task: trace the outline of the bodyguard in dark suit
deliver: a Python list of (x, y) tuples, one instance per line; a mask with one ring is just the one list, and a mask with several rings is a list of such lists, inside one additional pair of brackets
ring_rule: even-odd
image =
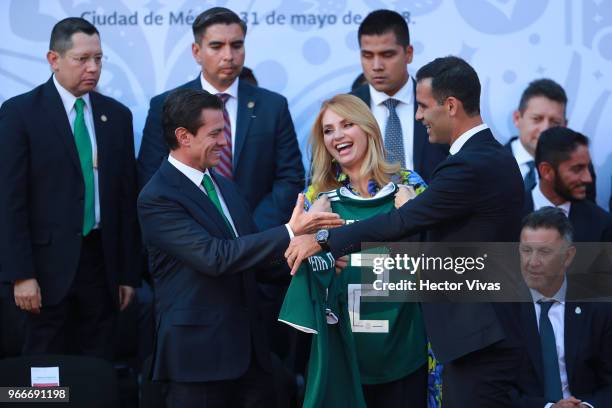
[[(228, 143), (217, 171), (235, 182), (253, 212), (256, 223), (261, 230), (280, 225), (289, 219), (295, 198), (304, 187), (304, 171), (300, 152), (286, 99), (280, 95), (238, 79), (244, 63), (245, 54), (244, 41), (247, 29), (246, 24), (231, 10), (221, 7), (214, 7), (200, 14), (193, 23), (194, 42), (192, 46), (193, 56), (202, 69), (201, 75), (178, 88), (203, 89), (213, 94), (223, 94), (225, 99), (226, 130)], [(152, 98), (138, 158), (139, 177), (141, 186), (147, 182), (168, 154), (168, 149), (163, 140), (161, 119), (162, 105), (169, 92), (165, 92)]]
[[(561, 85), (550, 79), (545, 78), (532, 81), (522, 93), (517, 110), (513, 114), (513, 122), (518, 131), (518, 136), (514, 136), (504, 145), (516, 159), (523, 178), (526, 191), (531, 191), (537, 182), (537, 170), (535, 166), (535, 152), (538, 140), (542, 132), (552, 127), (567, 126), (566, 107), (568, 100), (565, 92)], [(587, 187), (587, 198), (595, 203), (595, 173), (591, 164), (589, 170), (594, 182)]]
[(168, 401), (170, 407), (201, 407), (205, 400), (206, 407), (247, 406), (271, 406), (273, 401), (270, 353), (257, 298), (256, 279), (275, 279), (274, 271), (288, 277), (282, 262), (282, 253), (294, 231), (299, 234), (327, 224), (341, 224), (334, 213), (304, 214), (302, 195), (288, 224), (259, 233), (251, 218), (249, 208), (235, 185), (210, 168), (219, 164), (225, 145), (223, 107), (221, 100), (201, 90), (182, 89), (171, 93), (164, 104), (163, 130), (171, 153), (142, 191), (138, 200), (138, 212), (147, 249), (156, 293), (156, 334), (152, 373), (153, 380), (170, 382)]
[(131, 113), (123, 104), (93, 91), (100, 76), (102, 57), (99, 34), (95, 27), (82, 18), (66, 18), (53, 27), (47, 59), (53, 71), (51, 79), (29, 92), (7, 100), (0, 109), (0, 183), (3, 189), (0, 201), (1, 279), (13, 283), (16, 305), (29, 312), (24, 353), (68, 353), (67, 336), (69, 327), (80, 353), (109, 357), (114, 321), (117, 310), (125, 308), (130, 301), (139, 276), (138, 255), (140, 250), (135, 205), (137, 189)]
[(408, 26), (403, 17), (395, 11), (387, 10), (376, 10), (369, 14), (360, 25), (358, 35), (362, 67), (367, 83), (351, 92), (365, 102), (371, 109), (382, 131), (389, 160), (400, 162), (403, 168), (413, 169), (429, 182), (434, 169), (448, 154), (448, 145), (429, 143), (426, 128), (414, 118), (418, 106), (415, 102), (416, 84), (409, 74), (406, 66), (412, 62), (413, 55)]
[[(294, 238), (286, 252), (287, 261), (295, 270), (302, 260), (323, 248), (329, 248), (336, 257), (359, 250), (361, 243), (399, 240), (405, 236), (428, 229), (428, 241), (445, 242), (485, 242), (514, 241), (518, 238), (522, 204), (523, 188), (519, 170), (512, 156), (498, 143), (482, 120), (479, 113), (480, 84), (476, 73), (466, 62), (456, 57), (437, 58), (420, 69), (417, 75), (417, 119), (423, 122), (432, 142), (450, 144), (450, 156), (437, 167), (433, 174), (427, 190), (398, 209), (382, 215), (329, 231), (318, 231), (316, 240), (312, 234)], [(429, 338), (436, 356), (444, 364), (443, 381), (443, 402), (445, 407), (505, 407), (510, 405), (509, 392), (513, 378), (517, 351), (513, 342), (513, 305), (481, 303), (424, 303), (423, 313)]]
[(557, 208), (545, 207), (527, 216), (523, 222), (520, 242), (521, 272), (532, 294), (533, 302), (521, 304), (521, 325), (524, 345), (527, 351), (523, 358), (516, 387), (513, 393), (513, 405), (518, 408), (567, 407), (612, 407), (612, 304), (608, 303), (571, 301), (574, 286), (571, 277), (566, 272), (576, 253), (576, 248), (572, 244), (572, 227), (563, 211)]
[(544, 131), (539, 138), (535, 154), (535, 163), (539, 176), (539, 182), (531, 191), (526, 192), (523, 213), (527, 214), (546, 206), (560, 207), (568, 216), (574, 231), (574, 242), (612, 242), (612, 218), (609, 213), (602, 209), (587, 198), (589, 187), (593, 182), (589, 169), (591, 164), (588, 138), (581, 134), (565, 127), (553, 127)]

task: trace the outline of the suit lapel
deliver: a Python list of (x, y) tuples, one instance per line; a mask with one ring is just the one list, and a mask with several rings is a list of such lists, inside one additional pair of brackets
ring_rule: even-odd
[(529, 357), (537, 375), (537, 377), (543, 388), (544, 385), (543, 376), (542, 357), (539, 334), (536, 319), (535, 309), (532, 302), (521, 303), (521, 319), (523, 323), (522, 325), (524, 329), (525, 343)]
[(74, 165), (79, 175), (82, 177), (82, 171), (81, 169), (73, 133), (63, 104), (60, 96), (56, 88), (52, 78), (47, 81), (44, 88), (45, 96), (45, 105), (50, 119), (56, 128), (57, 132), (54, 132), (60, 139), (67, 150), (70, 160)]
[(367, 105), (370, 110), (371, 108), (371, 99), (369, 86), (367, 83), (363, 85), (354, 90), (354, 91), (350, 93), (359, 98)]
[(257, 105), (257, 99), (252, 87), (244, 81), (240, 81), (238, 89), (238, 104), (236, 124), (235, 144), (233, 158), (233, 162), (234, 172), (238, 165), (241, 152), (244, 146), (251, 121), (251, 119), (255, 118), (255, 109)]
[(573, 384), (573, 372), (580, 344), (580, 339), (584, 337), (584, 333), (589, 333), (588, 328), (584, 327), (585, 322), (588, 320), (585, 315), (587, 311), (587, 306), (588, 305), (576, 302), (567, 302), (565, 307), (564, 328), (564, 344), (566, 369), (569, 384)]
[(423, 160), (425, 160), (425, 148), (427, 143), (429, 143), (428, 138), (427, 131), (424, 125), (420, 121), (416, 120), (416, 111), (418, 106), (416, 100), (416, 82), (411, 78), (413, 85), (413, 102), (414, 106), (413, 117), (412, 119), (414, 124), (413, 131), (413, 159), (414, 169), (422, 175), (424, 172)]
[(210, 172), (212, 177), (220, 190), (235, 227), (239, 235), (240, 236), (248, 234), (253, 232), (245, 229), (248, 224), (248, 219), (245, 219), (245, 211), (239, 204), (243, 199), (236, 196), (233, 190), (228, 185), (229, 182), (220, 175), (211, 169)]
[(160, 169), (174, 186), (178, 188), (181, 192), (198, 206), (206, 214), (206, 218), (201, 220), (201, 224), (208, 226), (210, 219), (217, 229), (225, 238), (231, 238), (231, 234), (227, 225), (218, 210), (206, 194), (202, 191), (182, 173), (165, 159)]

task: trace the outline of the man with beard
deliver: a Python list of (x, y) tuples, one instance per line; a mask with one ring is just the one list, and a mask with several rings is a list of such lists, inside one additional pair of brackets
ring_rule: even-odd
[(539, 182), (533, 190), (526, 192), (524, 212), (526, 214), (546, 206), (560, 207), (568, 217), (574, 229), (574, 240), (578, 242), (612, 242), (612, 219), (608, 213), (586, 198), (588, 187), (593, 181), (589, 168), (591, 163), (588, 147), (588, 140), (585, 136), (566, 127), (553, 127), (542, 132), (535, 151), (535, 163), (539, 176)]

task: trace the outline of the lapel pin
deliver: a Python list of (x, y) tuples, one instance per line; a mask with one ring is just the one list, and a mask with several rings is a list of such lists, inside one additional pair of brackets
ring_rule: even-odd
[(575, 309), (575, 314), (580, 315), (581, 313), (581, 309), (578, 305)]
[(252, 101), (250, 101), (247, 103), (247, 107), (250, 109), (252, 109), (255, 105), (256, 104)]
[(100, 117), (101, 121), (103, 122), (107, 122), (108, 119), (106, 115), (102, 114)]

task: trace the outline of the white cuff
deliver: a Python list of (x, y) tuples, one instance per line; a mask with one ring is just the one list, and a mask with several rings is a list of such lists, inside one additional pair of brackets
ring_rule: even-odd
[(593, 405), (588, 402), (584, 401), (583, 402), (582, 400), (581, 405), (587, 405), (585, 406), (592, 408), (596, 408)]
[(555, 404), (548, 402), (550, 403), (548, 403), (543, 407), (546, 408), (550, 408)]
[(294, 238), (295, 235), (291, 228), (289, 224), (287, 224), (289, 223), (285, 224), (285, 226), (287, 229), (290, 239)]

